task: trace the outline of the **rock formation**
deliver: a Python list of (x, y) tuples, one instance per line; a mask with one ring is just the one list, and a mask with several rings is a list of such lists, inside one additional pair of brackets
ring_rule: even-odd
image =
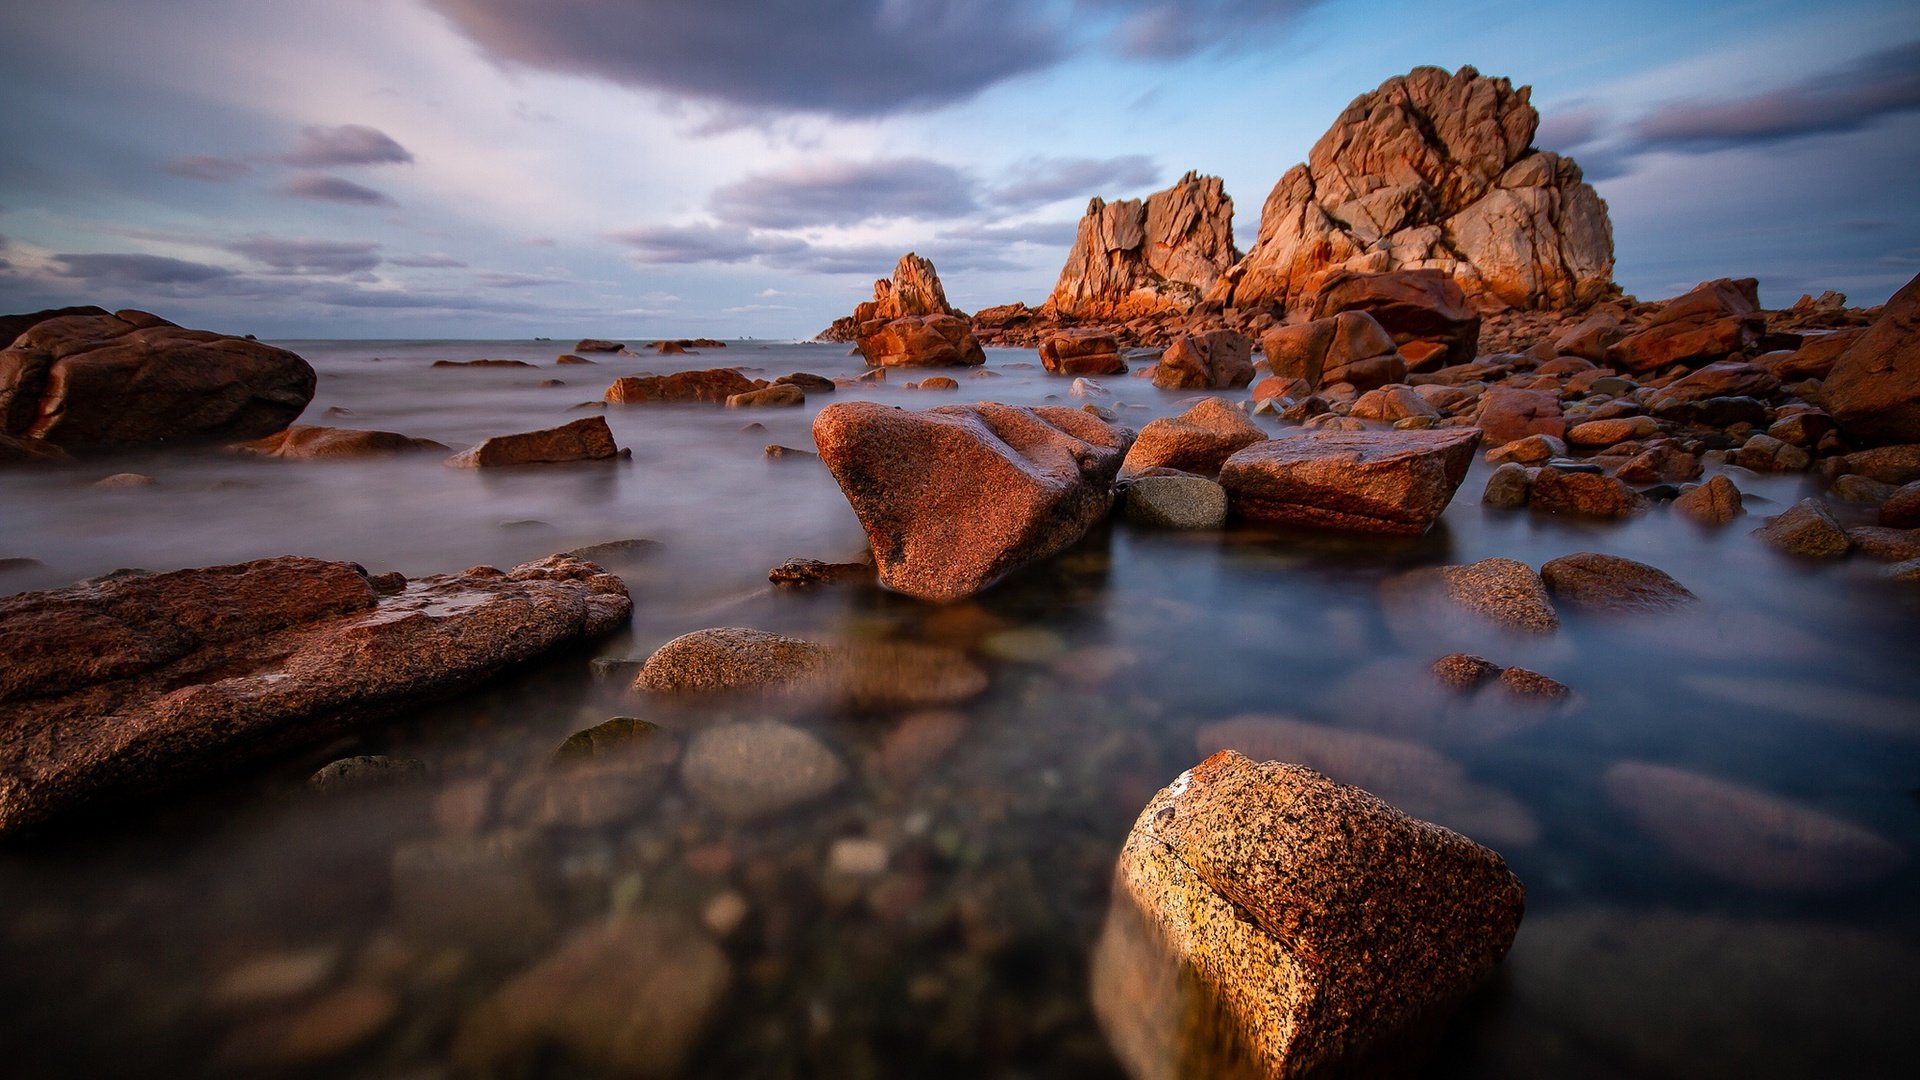
[(1208, 297), (1227, 306), (1303, 306), (1332, 272), (1431, 268), (1446, 271), (1481, 309), (1571, 307), (1612, 295), (1612, 233), (1605, 206), (1572, 160), (1530, 146), (1540, 117), (1529, 101), (1530, 89), (1462, 67), (1457, 73), (1423, 66), (1357, 98), (1314, 146), (1307, 162), (1286, 172), (1264, 204), (1257, 244), (1217, 282)]
[(984, 353), (966, 319), (955, 315), (933, 314), (901, 317), (890, 320), (871, 320), (861, 324), (856, 339), (859, 352), (874, 367), (912, 367), (973, 366), (985, 363)]
[(910, 252), (900, 257), (891, 279), (875, 279), (872, 300), (859, 303), (852, 315), (838, 319), (818, 336), (820, 341), (855, 341), (864, 323), (927, 315), (949, 315), (964, 318), (966, 314), (949, 305), (933, 262)]
[(1914, 277), (1891, 298), (1879, 320), (1839, 357), (1823, 387), (1824, 403), (1844, 433), (1865, 443), (1920, 443), (1920, 276)]
[(29, 325), (0, 356), (0, 434), (39, 440), (72, 451), (168, 443), (234, 441), (261, 438), (286, 428), (312, 399), (317, 379), (312, 368), (296, 354), (248, 339), (183, 328), (148, 313), (128, 310), (113, 314), (54, 315)]
[(1056, 286), (1042, 310), (1049, 315), (1078, 320), (1125, 321), (1142, 315), (1193, 308), (1240, 255), (1232, 243), (1232, 201), (1224, 192), (1220, 179), (1189, 172), (1177, 183), (1144, 199), (1108, 203), (1097, 197), (1090, 202)]

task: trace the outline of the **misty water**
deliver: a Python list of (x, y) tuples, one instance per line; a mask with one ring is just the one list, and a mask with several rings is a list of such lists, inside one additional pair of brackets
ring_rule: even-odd
[[(455, 1076), (452, 1047), (477, 1007), (576, 931), (616, 912), (665, 912), (719, 941), (729, 984), (683, 1074), (697, 1077), (1122, 1076), (1090, 1000), (1089, 958), (1106, 916), (1113, 858), (1152, 792), (1243, 731), (1333, 731), (1367, 738), (1313, 739), (1318, 767), (1498, 849), (1528, 887), (1527, 914), (1510, 957), (1415, 1073), (1438, 1077), (1906, 1076), (1920, 1066), (1906, 1027), (1920, 983), (1920, 593), (1884, 580), (1872, 560), (1804, 565), (1761, 546), (1748, 530), (1811, 490), (1807, 477), (1737, 474), (1750, 515), (1716, 533), (1659, 510), (1625, 524), (1585, 524), (1481, 507), (1482, 461), (1432, 534), (1409, 542), (1247, 529), (1191, 535), (1115, 523), (969, 602), (936, 607), (859, 584), (798, 593), (770, 588), (767, 569), (791, 557), (856, 560), (865, 542), (853, 513), (817, 458), (765, 456), (768, 444), (810, 449), (809, 421), (822, 405), (859, 396), (911, 407), (970, 401), (1081, 404), (1025, 350), (998, 349), (956, 394), (902, 389), (907, 372), (781, 410), (609, 406), (605, 416), (631, 460), (492, 470), (447, 469), (435, 453), (366, 460), (281, 461), (183, 449), (0, 472), (0, 557), (36, 560), (0, 573), (0, 593), (49, 588), (126, 567), (163, 570), (301, 553), (414, 576), (512, 564), (587, 545), (644, 538), (606, 558), (635, 597), (629, 629), (287, 760), (0, 847), (0, 1071), (10, 1076)], [(682, 738), (725, 717), (632, 692), (633, 664), (675, 635), (710, 626), (748, 626), (827, 641), (910, 640), (961, 649), (990, 675), (986, 694), (935, 717), (803, 707), (782, 716), (832, 748), (849, 775), (829, 796), (748, 826), (729, 825), (664, 772), (653, 790), (580, 810), (517, 797), (567, 736), (618, 715), (651, 719)], [(843, 345), (745, 342), (687, 357), (602, 357), (595, 366), (555, 366), (553, 342), (289, 342), (321, 375), (304, 422), (398, 431), (460, 447), (585, 416), (615, 376), (727, 364), (754, 376), (859, 374)], [(1413, 567), (1508, 556), (1534, 565), (1576, 550), (1619, 554), (1664, 568), (1701, 598), (1675, 613), (1591, 616), (1565, 610), (1558, 634), (1517, 640), (1383, 606), (1380, 582)], [(1716, 804), (1649, 810), (1606, 779), (1624, 761), (1676, 767), (1873, 831), (1904, 855), (1872, 876), (1768, 838), (1808, 825), (1798, 816), (1772, 832)], [(1424, 668), (1458, 646), (1554, 676), (1576, 693), (1559, 709), (1441, 699)], [(422, 760), (425, 782), (333, 797), (307, 790), (309, 773), (353, 753)], [(1120, 421), (1135, 428), (1194, 399), (1124, 375), (1103, 380)], [(558, 1055), (520, 1061), (530, 1075), (596, 1075)], [(431, 368), (433, 359), (527, 359), (535, 368)], [(96, 489), (90, 481), (121, 471), (153, 476), (150, 486)], [(432, 879), (446, 850), (467, 852), (451, 881)]]

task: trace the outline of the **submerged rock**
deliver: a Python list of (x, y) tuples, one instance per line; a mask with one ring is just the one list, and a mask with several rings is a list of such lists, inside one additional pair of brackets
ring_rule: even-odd
[(375, 789), (395, 784), (426, 779), (427, 769), (423, 762), (410, 758), (394, 758), (383, 755), (364, 755), (337, 760), (325, 766), (310, 776), (307, 783), (311, 789), (328, 794)]
[(1338, 784), (1304, 767), (1222, 753), (1209, 758), (1157, 794), (1137, 820), (1116, 865), (1112, 905), (1092, 962), (1094, 1008), (1118, 1057), (1133, 1076), (1297, 1077), (1357, 1057), (1448, 1013), (1504, 957), (1520, 924), (1525, 891), (1498, 855), (1448, 830), (1414, 819), (1360, 789)]
[(883, 585), (928, 600), (954, 600), (977, 593), (1016, 569), (1067, 549), (1112, 508), (1112, 484), (1134, 435), (1077, 410), (1056, 407), (1024, 408), (988, 403), (912, 412), (867, 401), (830, 405), (816, 417), (812, 431), (821, 456), (859, 517), (871, 543)]
[(1506, 629), (1526, 633), (1551, 633), (1559, 628), (1559, 618), (1540, 575), (1524, 563), (1497, 556), (1471, 564), (1421, 568), (1383, 582), (1383, 600), (1392, 612), (1409, 612), (1440, 602), (1464, 610)]
[(715, 628), (686, 634), (664, 645), (648, 659), (634, 683), (635, 690), (674, 694), (735, 691), (824, 699), (850, 709), (883, 709), (953, 704), (975, 697), (987, 688), (987, 674), (958, 651), (941, 646), (907, 642), (859, 642), (839, 647), (743, 628)]
[(410, 437), (398, 433), (304, 425), (296, 425), (264, 438), (234, 445), (231, 449), (240, 453), (265, 457), (308, 459), (364, 456), (424, 450), (445, 451), (449, 448), (434, 440)]
[(1208, 530), (1224, 527), (1228, 511), (1228, 501), (1225, 489), (1213, 481), (1199, 476), (1156, 476), (1136, 477), (1126, 486), (1124, 512), (1126, 520), (1140, 524), (1185, 530)]
[(709, 691), (785, 685), (822, 673), (833, 655), (829, 646), (749, 628), (723, 627), (695, 631), (666, 642), (649, 657), (634, 685), (636, 689), (664, 692)]
[(555, 428), (491, 437), (478, 445), (447, 459), (447, 464), (456, 467), (489, 467), (557, 463), (611, 458), (620, 453), (604, 416), (586, 417)]
[(730, 396), (750, 392), (758, 387), (735, 369), (722, 368), (672, 373), (667, 375), (623, 377), (614, 382), (605, 393), (604, 400), (611, 404), (626, 404), (692, 402), (723, 404)]
[(731, 821), (760, 820), (815, 800), (827, 794), (845, 780), (848, 770), (838, 756), (809, 732), (775, 720), (754, 720), (701, 729), (690, 741), (682, 765), (682, 781), (698, 802)]
[(490, 568), (416, 579), (395, 595), (381, 597), (358, 567), (291, 556), (230, 566), (111, 577), (69, 588), (0, 599), (0, 728), (0, 831), (10, 831), (87, 805), (177, 786), (209, 772), (325, 737), (357, 722), (452, 692), (562, 645), (605, 634), (625, 622), (632, 606), (622, 582), (589, 563), (558, 555), (503, 572)]
[(1223, 464), (1219, 481), (1228, 491), (1234, 513), (1249, 520), (1366, 532), (1417, 535), (1426, 531), (1444, 510), (1467, 473), (1480, 437), (1476, 429), (1436, 431), (1328, 432), (1262, 442), (1237, 452)]
[(1660, 610), (1694, 602), (1696, 596), (1665, 572), (1651, 566), (1621, 557), (1591, 552), (1581, 552), (1551, 559), (1540, 567), (1540, 575), (1554, 600), (1578, 609), (1597, 612), (1619, 612)]

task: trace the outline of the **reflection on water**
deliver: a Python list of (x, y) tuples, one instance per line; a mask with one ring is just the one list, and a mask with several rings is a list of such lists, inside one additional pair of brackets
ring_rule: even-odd
[[(766, 570), (791, 556), (850, 561), (863, 546), (857, 522), (817, 459), (765, 457), (767, 444), (805, 447), (818, 396), (801, 409), (625, 408), (606, 414), (632, 461), (499, 471), (446, 469), (431, 455), (360, 461), (273, 461), (186, 450), (0, 474), (0, 557), (37, 560), (2, 572), (0, 590), (46, 588), (131, 565), (157, 570), (297, 552), (419, 574), (512, 563), (587, 544), (646, 538), (603, 556), (636, 596), (633, 626), (616, 637), (232, 782), (0, 850), (0, 1042), (13, 1075), (282, 1075), (1121, 1076), (1122, 1066), (1092, 1013), (1090, 964), (1121, 839), (1153, 792), (1214, 749), (1275, 747), (1496, 846), (1528, 886), (1528, 915), (1506, 968), (1421, 1070), (1432, 1076), (1904, 1076), (1920, 1063), (1896, 1023), (1912, 1006), (1920, 911), (1920, 673), (1911, 662), (1920, 598), (1879, 580), (1871, 563), (1802, 567), (1758, 546), (1742, 526), (1706, 533), (1659, 512), (1622, 525), (1591, 526), (1481, 510), (1482, 464), (1428, 538), (1382, 541), (1237, 530), (1205, 536), (1103, 526), (1078, 547), (974, 600), (936, 608), (860, 585), (793, 593), (768, 587)], [(739, 344), (702, 355), (553, 367), (551, 344), (295, 343), (322, 373), (308, 421), (398, 431), (455, 446), (571, 420), (618, 375), (727, 363), (760, 375), (858, 373), (840, 346)], [(1702, 598), (1688, 610), (1611, 618), (1565, 612), (1559, 633), (1478, 642), (1489, 658), (1561, 679), (1575, 698), (1552, 710), (1432, 694), (1423, 671), (1466, 626), (1397, 625), (1380, 582), (1410, 568), (1503, 555), (1532, 564), (1585, 549), (1659, 565)], [(836, 643), (915, 642), (959, 650), (990, 677), (985, 693), (959, 704), (856, 709), (844, 699), (671, 704), (629, 692), (637, 659), (682, 632), (735, 624)], [(953, 394), (862, 384), (857, 395), (914, 407), (984, 398), (1031, 405), (1066, 390), (1008, 349)], [(427, 779), (325, 795), (303, 784), (326, 761), (373, 752), (425, 761)], [(1127, 377), (1106, 380), (1122, 421), (1137, 426), (1190, 400)], [(553, 762), (568, 736), (625, 715), (658, 727), (652, 736)], [(1792, 504), (1800, 479), (1740, 475), (1756, 514)], [(539, 368), (429, 368), (432, 359), (527, 358)], [(96, 489), (87, 482), (121, 471), (154, 476), (148, 487)], [(1768, 873), (1742, 873), (1723, 850), (1765, 851)], [(1135, 1031), (1192, 1021), (1147, 1014)]]

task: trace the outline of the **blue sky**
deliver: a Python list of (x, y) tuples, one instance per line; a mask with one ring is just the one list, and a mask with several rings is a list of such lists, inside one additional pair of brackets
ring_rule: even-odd
[(272, 337), (807, 336), (849, 310), (908, 248), (932, 257), (960, 307), (1045, 298), (1088, 196), (1140, 196), (1192, 169), (1224, 177), (1244, 250), (1268, 191), (1354, 97), (1418, 64), (1469, 65), (1531, 85), (1544, 120), (1539, 143), (1580, 160), (1613, 212), (1619, 282), (1644, 299), (1670, 295), (1710, 276), (1756, 275), (1770, 304), (1831, 287), (1877, 303), (1920, 269), (1920, 17), (1909, 3), (1431, 3), (1210, 0), (186, 0), (66, 0), (0, 12), (0, 311), (85, 302), (147, 308), (189, 324)]

